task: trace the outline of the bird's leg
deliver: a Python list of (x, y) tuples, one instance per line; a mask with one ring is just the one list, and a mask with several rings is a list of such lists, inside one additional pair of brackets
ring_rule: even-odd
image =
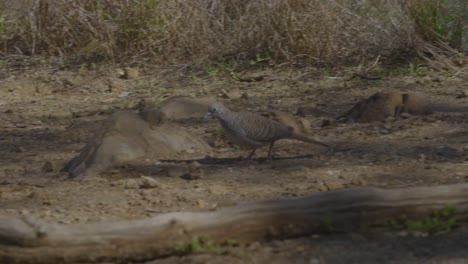
[(248, 155), (246, 159), (249, 160), (251, 160), (255, 153), (256, 149), (253, 149), (255, 150), (251, 150), (253, 151)]
[(276, 141), (272, 141), (270, 144), (270, 146), (268, 152), (268, 158), (271, 159), (273, 158), (273, 154), (274, 154), (273, 150), (273, 146), (275, 142)]

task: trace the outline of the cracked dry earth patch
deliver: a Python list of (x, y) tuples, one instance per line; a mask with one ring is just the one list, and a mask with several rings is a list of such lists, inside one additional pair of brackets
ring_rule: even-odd
[[(253, 201), (303, 196), (335, 189), (359, 186), (400, 187), (466, 182), (468, 178), (468, 111), (468, 98), (459, 98), (459, 92), (468, 89), (466, 80), (451, 78), (436, 81), (423, 77), (410, 77), (416, 80), (409, 83), (409, 77), (388, 77), (378, 82), (358, 80), (346, 81), (327, 81), (303, 78), (292, 81), (291, 73), (298, 70), (271, 70), (275, 74), (255, 82), (241, 82), (225, 77), (205, 77), (194, 81), (189, 78), (169, 78), (148, 74), (139, 79), (122, 81), (125, 88), (116, 92), (106, 90), (108, 78), (114, 77), (111, 72), (99, 79), (76, 72), (56, 72), (53, 79), (32, 77), (25, 73), (0, 85), (0, 213), (33, 215), (51, 222), (66, 223), (87, 222), (116, 219), (133, 219), (156, 215), (160, 213), (185, 210), (208, 210)], [(302, 142), (290, 140), (278, 141), (276, 148), (277, 157), (273, 162), (266, 159), (266, 148), (258, 149), (255, 162), (245, 163), (238, 158), (248, 154), (220, 139), (219, 125), (213, 121), (204, 122), (192, 117), (177, 122), (193, 134), (212, 142), (214, 152), (207, 157), (194, 156), (188, 153), (169, 160), (140, 159), (132, 163), (113, 167), (96, 176), (71, 180), (65, 173), (57, 171), (64, 163), (74, 157), (109, 116), (118, 109), (131, 109), (143, 99), (156, 105), (168, 97), (177, 95), (202, 96), (214, 96), (238, 110), (247, 110), (265, 113), (274, 110), (294, 114), (300, 105), (312, 106), (329, 114), (324, 116), (304, 116), (309, 126), (307, 132), (315, 138), (332, 145), (334, 151), (328, 152)], [(322, 235), (232, 247), (225, 254), (205, 253), (154, 260), (148, 263), (287, 263), (373, 263), (377, 262), (410, 263), (431, 259), (437, 263), (450, 263), (467, 258), (465, 238), (468, 231), (462, 226), (451, 233), (422, 238), (375, 230), (363, 233)], [(343, 113), (359, 101), (379, 91), (421, 92), (429, 96), (434, 103), (461, 107), (461, 111), (437, 111), (430, 115), (388, 119), (371, 123), (332, 123), (322, 127), (324, 120)], [(197, 179), (185, 178), (187, 165), (196, 160), (204, 173)], [(141, 185), (141, 180), (148, 177), (155, 181)]]

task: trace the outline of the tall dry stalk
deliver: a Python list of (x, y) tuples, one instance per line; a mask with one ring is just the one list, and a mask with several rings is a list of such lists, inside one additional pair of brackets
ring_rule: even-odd
[(354, 64), (373, 60), (377, 57), (390, 60), (418, 53), (423, 39), (408, 3), (434, 0), (333, 0), (329, 1), (317, 0), (232, 0), (228, 1), (212, 0), (81, 0), (0, 0), (0, 37), (3, 53), (41, 54), (55, 56), (80, 56), (102, 59), (122, 60), (131, 57), (148, 58), (161, 63), (176, 63), (180, 62), (193, 64), (224, 60), (229, 57), (240, 58), (254, 58), (258, 56), (268, 56), (275, 60), (297, 63), (313, 63), (319, 65)]

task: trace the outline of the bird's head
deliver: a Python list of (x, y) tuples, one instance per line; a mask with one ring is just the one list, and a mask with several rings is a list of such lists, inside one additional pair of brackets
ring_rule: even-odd
[(223, 114), (227, 112), (228, 110), (223, 104), (219, 102), (212, 103), (214, 104), (209, 105), (208, 110), (204, 118), (205, 120), (211, 118), (222, 118)]

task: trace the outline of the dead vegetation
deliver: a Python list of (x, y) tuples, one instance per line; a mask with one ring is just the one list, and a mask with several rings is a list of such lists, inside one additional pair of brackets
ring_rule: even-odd
[[(437, 48), (452, 55), (461, 48), (462, 22), (463, 8), (452, 8), (446, 0), (378, 1), (335, 0), (331, 1), (275, 0), (245, 1), (241, 0), (227, 1), (206, 0), (190, 1), (123, 0), (73, 1), (25, 0), (17, 1), (1, 0), (0, 5), (0, 39), (4, 54), (44, 55), (68, 57), (72, 54), (82, 59), (123, 61), (132, 58), (150, 58), (161, 63), (186, 63), (193, 64), (232, 59), (298, 63), (311, 63), (319, 65), (356, 64), (374, 60), (379, 56), (384, 59), (407, 58), (417, 54), (431, 59), (435, 56), (429, 52)], [(458, 5), (462, 7), (463, 3), (459, 1)]]

